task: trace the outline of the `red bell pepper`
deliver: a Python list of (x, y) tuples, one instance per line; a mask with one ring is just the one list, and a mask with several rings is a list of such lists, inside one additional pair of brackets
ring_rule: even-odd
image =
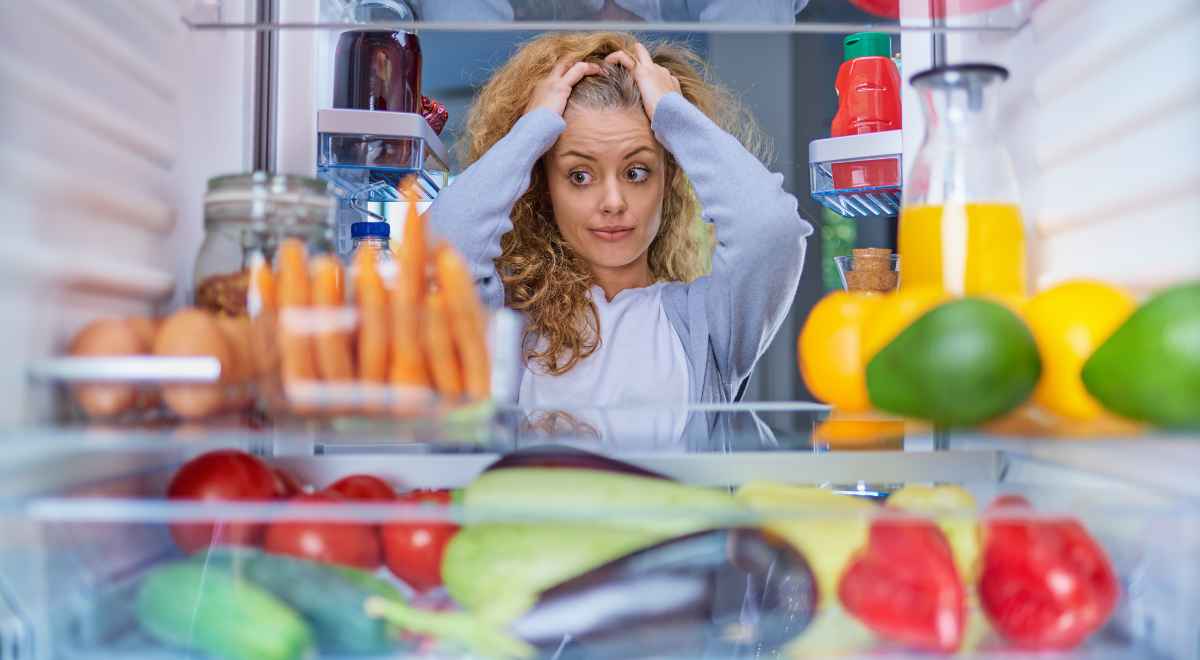
[(1031, 508), (1023, 498), (1008, 496), (994, 502), (992, 515), (985, 525), (985, 543), (979, 589), (983, 609), (998, 632), (1019, 647), (1042, 650), (1068, 650), (1078, 645), (1107, 622), (1115, 608), (1119, 595), (1118, 583), (1106, 553), (1078, 521), (1070, 519), (1039, 519), (1022, 513)]
[(867, 547), (853, 559), (839, 582), (839, 597), (845, 609), (880, 636), (915, 649), (952, 653), (959, 648), (963, 638), (967, 617), (965, 589), (957, 572), (949, 544), (940, 529), (931, 521), (908, 518), (881, 518), (872, 522)]

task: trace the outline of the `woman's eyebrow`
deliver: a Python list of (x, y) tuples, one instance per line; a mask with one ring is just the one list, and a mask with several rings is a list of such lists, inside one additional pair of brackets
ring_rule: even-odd
[(651, 154), (657, 155), (657, 151), (648, 145), (641, 145), (636, 147), (631, 151), (624, 156), (623, 159), (628, 159), (641, 152), (646, 151), (653, 153)]
[(595, 161), (597, 159), (592, 155), (575, 150), (570, 150), (560, 153), (557, 155), (561, 158), (572, 156), (591, 161)]

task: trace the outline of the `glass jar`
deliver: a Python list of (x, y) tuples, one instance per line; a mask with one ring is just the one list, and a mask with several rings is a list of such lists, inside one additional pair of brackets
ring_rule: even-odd
[(205, 198), (205, 237), (197, 257), (194, 272), (194, 302), (196, 306), (229, 316), (247, 315), (247, 298), (251, 265), (258, 256), (270, 264), (280, 242), (288, 238), (297, 238), (304, 242), (310, 254), (332, 253), (332, 210), (334, 202), (326, 182), (315, 178), (255, 172), (248, 174), (227, 175), (210, 179)]
[(916, 74), (911, 80), (921, 100), (927, 130), (905, 187), (899, 223), (899, 253), (902, 258), (901, 288), (935, 288), (952, 295), (990, 294), (1024, 296), (1026, 288), (1026, 249), (1016, 176), (1010, 159), (994, 128), (995, 99), (989, 99), (998, 84), (1009, 76), (1005, 68), (989, 64), (966, 64), (940, 67)]
[(404, 31), (354, 30), (343, 33), (339, 38), (335, 52), (333, 108), (415, 113), (421, 111), (421, 73), (422, 57), (419, 39), (415, 33)]

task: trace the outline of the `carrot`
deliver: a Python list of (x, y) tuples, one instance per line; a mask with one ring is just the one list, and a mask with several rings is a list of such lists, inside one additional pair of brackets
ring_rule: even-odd
[(251, 321), (251, 334), (252, 358), (256, 376), (266, 376), (279, 364), (279, 346), (273, 338), (277, 336), (276, 327), (277, 317), (277, 294), (275, 280), (269, 262), (261, 252), (255, 252), (251, 258), (247, 308)]
[(436, 280), (445, 298), (452, 335), (460, 356), (466, 393), (473, 399), (485, 399), (490, 396), (491, 372), (485, 333), (485, 319), (480, 301), (466, 263), (454, 249), (448, 246), (441, 246), (436, 250), (434, 260)]
[(437, 391), (444, 397), (452, 399), (462, 395), (463, 387), (461, 367), (450, 329), (449, 313), (444, 295), (439, 291), (432, 291), (427, 297), (425, 306), (426, 312), (424, 331), (425, 346), (428, 353), (430, 368)]
[(359, 250), (355, 258), (355, 268), (356, 276), (355, 289), (360, 318), (358, 334), (358, 373), (361, 380), (380, 383), (388, 381), (389, 369), (389, 358), (388, 354), (390, 337), (388, 301), (388, 295), (378, 268), (378, 257), (373, 247)]
[(350, 381), (354, 379), (354, 367), (348, 330), (337, 327), (338, 320), (336, 316), (342, 309), (344, 303), (341, 265), (334, 255), (322, 255), (312, 259), (311, 268), (313, 282), (312, 299), (321, 325), (315, 333), (317, 364), (321, 376), (327, 381)]
[(248, 294), (247, 307), (249, 315), (253, 318), (263, 312), (276, 309), (277, 303), (275, 281), (268, 262), (261, 252), (255, 252), (251, 258), (249, 289)]
[(392, 290), (391, 301), (392, 337), (390, 382), (394, 384), (427, 387), (431, 384), (422, 347), (422, 322), (423, 306), (411, 298), (411, 293), (399, 285)]
[[(302, 242), (294, 238), (288, 238), (281, 243), (278, 253), (277, 279), (278, 283), (277, 300), (282, 310), (305, 309), (311, 302), (306, 250)], [(279, 342), (281, 350), (282, 376), (285, 383), (300, 381), (310, 381), (317, 379), (317, 370), (310, 336), (305, 332), (287, 328), (286, 323), (280, 323)]]
[(399, 275), (398, 286), (406, 289), (407, 298), (419, 304), (423, 303), (426, 287), (427, 257), (427, 241), (424, 216), (417, 212), (417, 203), (418, 199), (410, 179), (405, 183), (403, 192), (408, 203), (408, 209), (398, 257)]
[(404, 191), (409, 207), (401, 245), (397, 257), (398, 279), (392, 290), (391, 305), (392, 325), (391, 370), (390, 379), (393, 384), (429, 387), (431, 383), (422, 346), (421, 318), (423, 314), (426, 285), (426, 242), (424, 219), (416, 210), (416, 196), (410, 180), (405, 184)]

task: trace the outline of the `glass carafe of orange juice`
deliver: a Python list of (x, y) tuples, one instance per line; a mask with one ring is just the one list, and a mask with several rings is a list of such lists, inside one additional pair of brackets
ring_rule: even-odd
[(967, 64), (940, 67), (916, 74), (911, 80), (921, 99), (927, 131), (904, 191), (898, 230), (902, 288), (933, 287), (954, 295), (989, 294), (1025, 295), (1026, 249), (1015, 174), (1009, 156), (996, 135), (993, 122), (994, 99), (989, 98), (1008, 74), (1003, 67), (985, 64)]

